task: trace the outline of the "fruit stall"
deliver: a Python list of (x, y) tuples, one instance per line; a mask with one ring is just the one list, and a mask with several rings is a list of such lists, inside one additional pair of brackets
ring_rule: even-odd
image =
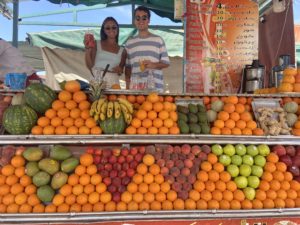
[(164, 94), (135, 92), (118, 90), (107, 90), (103, 93), (82, 91), (78, 82), (69, 80), (62, 91), (56, 92), (41, 84), (32, 84), (23, 91), (0, 91), (2, 124), (0, 139), (0, 163), (1, 167), (0, 182), (0, 223), (75, 224), (81, 223), (102, 224), (157, 224), (162, 222), (170, 224), (299, 224), (300, 190), (300, 126), (299, 113), (300, 95), (296, 93), (248, 94), (233, 95), (217, 94), (208, 95), (190, 94)]

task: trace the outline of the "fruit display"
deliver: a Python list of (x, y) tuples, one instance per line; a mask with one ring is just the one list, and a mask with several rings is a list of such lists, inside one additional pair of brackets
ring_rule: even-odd
[(43, 115), (39, 117), (35, 126), (31, 128), (31, 133), (35, 135), (76, 135), (101, 134), (102, 132), (101, 128), (97, 124), (94, 118), (90, 116), (90, 113), (89, 113), (91, 105), (89, 101), (86, 93), (80, 90), (80, 83), (76, 81), (67, 81), (65, 85), (65, 89), (58, 93), (58, 99), (56, 99), (52, 102), (51, 107), (47, 109)]
[(210, 132), (210, 127), (206, 110), (205, 106), (201, 104), (197, 104), (190, 103), (189, 102), (187, 106), (181, 105), (177, 105), (178, 120), (178, 124), (180, 131), (181, 134), (186, 134), (190, 133), (197, 134), (209, 134)]
[[(264, 144), (256, 145), (231, 144), (223, 145), (216, 144), (208, 145), (171, 145), (160, 144), (156, 145), (121, 147), (112, 146), (102, 147), (90, 146), (75, 159), (68, 148), (60, 145), (52, 146), (47, 154), (38, 147), (19, 148), (11, 158), (10, 162), (1, 168), (0, 181), (0, 213), (20, 213), (45, 212), (49, 213), (62, 212), (81, 212), (155, 210), (194, 210), (217, 209), (229, 210), (250, 209), (292, 208), (300, 206), (300, 194), (298, 150), (297, 146), (269, 146)], [(297, 166), (298, 172), (292, 168)]]
[(119, 134), (123, 133), (125, 129), (130, 123), (132, 119), (133, 109), (133, 105), (125, 99), (119, 98), (113, 101), (108, 100), (103, 98), (100, 98), (92, 103), (90, 111), (90, 115), (98, 122), (99, 122), (100, 126), (105, 134)]
[(135, 112), (132, 120), (129, 126), (126, 128), (125, 133), (133, 135), (134, 134), (147, 134), (154, 135), (159, 134), (163, 135), (170, 134), (179, 134), (180, 131), (177, 125), (178, 116), (176, 111), (176, 107), (175, 103), (171, 102), (171, 99), (164, 100), (164, 98), (160, 96), (156, 93), (152, 93), (147, 96), (139, 96), (136, 98), (140, 104)]

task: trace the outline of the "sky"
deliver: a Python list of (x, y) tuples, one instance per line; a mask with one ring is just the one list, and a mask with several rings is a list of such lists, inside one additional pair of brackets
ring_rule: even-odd
[[(116, 7), (104, 9), (79, 12), (77, 22), (92, 23), (98, 23), (99, 27), (107, 16), (112, 16), (120, 23), (127, 24), (131, 24), (131, 7), (129, 4), (128, 6)], [(45, 0), (38, 1), (30, 1), (20, 2), (19, 11), (19, 16), (30, 15), (40, 13), (50, 12), (59, 10), (68, 9), (77, 7), (70, 4), (53, 4)], [(55, 30), (76, 29), (83, 29), (83, 27), (79, 27), (69, 26), (66, 27), (62, 26), (45, 26), (23, 25), (19, 25), (19, 41), (24, 41), (26, 37), (26, 33), (31, 32), (39, 32)], [(12, 40), (12, 20), (9, 20), (0, 14), (0, 37), (8, 41)], [(69, 14), (56, 15), (41, 17), (37, 17), (29, 19), (23, 21), (48, 21), (50, 20), (54, 22), (72, 22), (72, 13), (67, 13)], [(169, 18), (162, 18), (158, 16), (153, 13), (151, 17), (150, 25), (179, 25), (181, 24), (173, 23)], [(83, 7), (83, 5), (79, 5), (78, 7)]]
[[(89, 11), (79, 12), (78, 17), (78, 22), (90, 22), (97, 23), (101, 25), (103, 20), (108, 16), (113, 16), (118, 22), (122, 21), (123, 24), (131, 23), (131, 6), (127, 6), (117, 7), (105, 9)], [(71, 8), (76, 6), (66, 3), (62, 4), (53, 4), (45, 0), (38, 1), (20, 1), (19, 14), (20, 16), (36, 14), (37, 13), (42, 13)], [(24, 41), (27, 36), (26, 33), (31, 32), (39, 32), (55, 30), (76, 29), (82, 29), (82, 27), (77, 27), (49, 26), (43, 26), (23, 25), (19, 25), (19, 33), (18, 37), (19, 41)], [(0, 16), (0, 37), (11, 42), (12, 38), (12, 20), (9, 20), (1, 15)], [(30, 19), (26, 19), (26, 21), (50, 21), (48, 20), (59, 22), (72, 22), (72, 13), (68, 14), (58, 15), (52, 16), (38, 17)], [(174, 23), (168, 18), (162, 18), (152, 13), (150, 24), (155, 25), (179, 25)], [(295, 24), (300, 24), (300, 0), (293, 0), (294, 4), (294, 16)], [(77, 7), (83, 7), (81, 5)]]

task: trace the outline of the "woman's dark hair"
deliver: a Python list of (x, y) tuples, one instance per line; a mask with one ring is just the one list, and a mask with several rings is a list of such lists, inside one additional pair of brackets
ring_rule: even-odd
[(134, 10), (134, 16), (136, 13), (136, 11), (143, 11), (148, 14), (147, 15), (147, 16), (149, 20), (151, 15), (150, 12), (150, 11), (147, 7), (143, 6), (140, 6), (138, 7)]
[(112, 17), (107, 17), (103, 22), (101, 27), (100, 34), (101, 40), (106, 40), (107, 38), (107, 34), (105, 32), (105, 25), (108, 21), (112, 21), (116, 24), (117, 28), (116, 42), (118, 43), (119, 33), (119, 25), (117, 21)]

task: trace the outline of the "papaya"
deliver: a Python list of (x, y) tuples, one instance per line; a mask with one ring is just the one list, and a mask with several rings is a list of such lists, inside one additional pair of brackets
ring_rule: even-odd
[(55, 193), (53, 189), (48, 185), (44, 185), (42, 186), (37, 189), (37, 195), (40, 200), (41, 201), (45, 203), (47, 202), (51, 202), (53, 198)]
[(32, 177), (33, 176), (40, 171), (39, 166), (38, 168), (38, 163), (36, 162), (29, 162), (26, 164), (25, 171), (27, 175)]
[(72, 154), (70, 150), (64, 146), (60, 145), (56, 145), (52, 147), (50, 151), (50, 158), (57, 160), (64, 160), (72, 156)]
[(50, 180), (50, 175), (47, 173), (43, 171), (41, 171), (37, 173), (33, 176), (32, 180), (33, 184), (34, 184), (38, 187), (48, 184)]
[(68, 179), (68, 175), (65, 173), (60, 171), (56, 173), (55, 173), (52, 178), (51, 182), (51, 186), (54, 190), (58, 189), (63, 186), (63, 185), (67, 183)]
[(43, 152), (40, 148), (36, 147), (30, 147), (26, 149), (22, 154), (24, 158), (28, 161), (37, 161), (41, 160), (41, 159), (43, 156)]
[(59, 166), (60, 168), (58, 161), (55, 160), (50, 158), (45, 158), (41, 160), (40, 160), (38, 164), (39, 168), (44, 171), (50, 174), (51, 175), (52, 175), (59, 171)]
[(77, 158), (73, 157), (69, 158), (65, 160), (61, 163), (61, 171), (67, 173), (69, 173), (73, 171), (79, 163), (79, 160)]

